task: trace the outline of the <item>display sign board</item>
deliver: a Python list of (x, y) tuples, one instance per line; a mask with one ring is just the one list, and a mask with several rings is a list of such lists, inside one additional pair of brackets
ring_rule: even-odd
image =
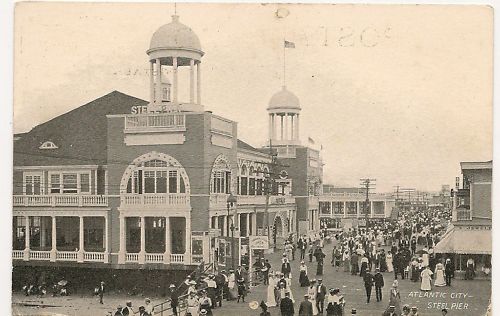
[(249, 240), (250, 249), (269, 249), (269, 243), (268, 236), (251, 236), (250, 235)]

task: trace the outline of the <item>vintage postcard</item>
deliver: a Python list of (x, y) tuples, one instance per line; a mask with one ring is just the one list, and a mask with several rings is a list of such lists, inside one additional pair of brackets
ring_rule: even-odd
[(12, 315), (302, 315), (486, 315), (491, 309), (493, 122), (493, 8), (479, 5), (245, 4), (20, 2), (15, 5), (12, 207)]

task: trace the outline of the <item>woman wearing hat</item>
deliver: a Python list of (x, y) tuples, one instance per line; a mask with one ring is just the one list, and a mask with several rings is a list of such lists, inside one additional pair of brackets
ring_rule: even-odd
[(202, 292), (202, 296), (199, 300), (199, 311), (205, 310), (207, 316), (212, 316), (212, 302), (211, 300), (208, 296), (206, 291), (204, 289)]
[(299, 278), (299, 282), (301, 287), (305, 287), (309, 286), (309, 283), (307, 267), (304, 261), (302, 259), (299, 269), (300, 273)]
[(276, 300), (275, 290), (277, 281), (277, 279), (275, 275), (271, 270), (270, 273), (271, 277), (269, 279), (267, 290), (267, 298), (266, 309), (267, 311), (267, 307), (273, 307), (277, 305)]
[(420, 289), (423, 291), (431, 291), (431, 282), (433, 273), (430, 269), (427, 265), (421, 273), (421, 285)]
[(336, 289), (330, 289), (329, 293), (327, 300), (327, 306), (326, 310), (327, 312), (327, 316), (342, 316), (343, 310), (343, 297), (339, 294), (340, 290), (338, 288)]
[(310, 301), (313, 307), (313, 315), (318, 315), (318, 309), (316, 303), (317, 289), (316, 284), (316, 280), (314, 279), (312, 279), (308, 288), (307, 292), (309, 299), (309, 303)]
[(199, 308), (199, 300), (195, 292), (191, 292), (188, 296), (186, 304), (187, 304), (187, 313), (189, 313), (194, 316), (198, 314)]

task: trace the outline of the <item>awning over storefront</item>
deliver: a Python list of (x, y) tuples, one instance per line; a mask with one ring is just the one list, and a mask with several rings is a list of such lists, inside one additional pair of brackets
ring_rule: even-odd
[(492, 243), (491, 228), (468, 226), (456, 226), (449, 230), (448, 230), (442, 238), (434, 248), (434, 253), (444, 253), (467, 254), (492, 254)]

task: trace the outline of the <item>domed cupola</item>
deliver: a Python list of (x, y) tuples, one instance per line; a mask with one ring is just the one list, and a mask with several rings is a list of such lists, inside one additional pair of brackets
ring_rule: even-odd
[(300, 145), (299, 130), (299, 115), (301, 110), (299, 98), (284, 86), (283, 86), (281, 91), (277, 92), (271, 98), (267, 109), (269, 116), (269, 138), (274, 145)]
[[(204, 111), (201, 102), (201, 59), (204, 53), (201, 49), (200, 41), (198, 37), (191, 28), (179, 22), (179, 17), (174, 15), (171, 22), (160, 27), (153, 35), (150, 42), (150, 48), (146, 51), (149, 57), (150, 67), (150, 87), (151, 101), (148, 109), (150, 112), (161, 111)], [(180, 88), (189, 86), (189, 101), (183, 102), (179, 101), (178, 94)], [(189, 71), (189, 84), (179, 85), (179, 80), (178, 71), (186, 71), (182, 69)], [(171, 81), (166, 75), (170, 73)]]

